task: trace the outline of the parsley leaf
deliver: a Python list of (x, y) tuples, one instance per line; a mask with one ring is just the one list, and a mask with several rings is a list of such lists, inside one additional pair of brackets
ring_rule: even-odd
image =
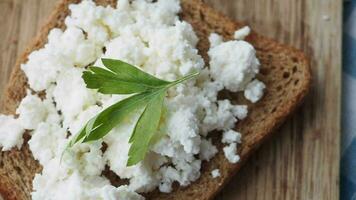
[(83, 78), (88, 88), (93, 89), (98, 89), (99, 92), (105, 94), (129, 94), (143, 92), (148, 90), (157, 89), (166, 86), (171, 82), (159, 79), (147, 73), (142, 71), (135, 67), (129, 64), (122, 61), (109, 59), (102, 59), (103, 64), (107, 69), (102, 68), (93, 66), (89, 67), (88, 71), (83, 72)]
[(94, 141), (101, 139), (111, 131), (116, 126), (129, 117), (133, 113), (143, 109), (133, 131), (129, 141), (131, 144), (128, 157), (127, 166), (135, 165), (145, 158), (147, 152), (152, 141), (155, 137), (162, 117), (164, 100), (168, 89), (178, 84), (195, 77), (199, 74), (198, 72), (190, 74), (177, 80), (172, 82), (159, 79), (147, 73), (140, 70), (136, 67), (119, 60), (106, 59), (102, 59), (103, 64), (107, 69), (91, 66), (88, 71), (83, 72), (83, 78), (88, 88), (94, 89), (98, 89), (98, 92), (105, 94), (133, 94), (133, 95), (108, 107), (87, 122), (80, 132), (69, 141), (68, 148), (78, 143), (84, 143)]
[(149, 101), (146, 107), (138, 120), (133, 132), (129, 141), (132, 144), (129, 151), (129, 158), (127, 162), (127, 166), (131, 166), (138, 163), (139, 161), (143, 160), (148, 149), (151, 140), (153, 136), (157, 130), (161, 117), (162, 110), (164, 98), (165, 96), (166, 90), (159, 90)]

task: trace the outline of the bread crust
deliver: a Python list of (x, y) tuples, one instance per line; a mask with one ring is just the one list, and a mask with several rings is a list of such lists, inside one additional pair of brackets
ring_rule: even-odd
[[(257, 49), (257, 56), (261, 62), (261, 74), (257, 77), (267, 85), (265, 96), (257, 104), (251, 104), (242, 98), (241, 94), (225, 93), (230, 100), (242, 102), (249, 106), (249, 114), (247, 118), (236, 125), (236, 129), (242, 133), (242, 143), (238, 149), (241, 161), (235, 165), (230, 163), (224, 158), (219, 133), (212, 133), (213, 143), (217, 145), (219, 152), (210, 162), (203, 162), (201, 176), (197, 181), (187, 187), (175, 187), (172, 193), (166, 194), (155, 191), (144, 195), (149, 199), (171, 199), (177, 200), (200, 199), (212, 199), (240, 168), (250, 155), (280, 126), (302, 101), (311, 86), (311, 72), (309, 62), (305, 55), (300, 51), (294, 48), (280, 44), (273, 40), (252, 32), (246, 39)], [(33, 158), (26, 143), (20, 150), (14, 149), (8, 152), (0, 152), (0, 192), (5, 199), (14, 200), (31, 199), (32, 181), (35, 173), (41, 171), (41, 167)], [(27, 83), (26, 77), (20, 68), (20, 64), (26, 62), (29, 54), (33, 51), (43, 47), (47, 40), (47, 35), (52, 28), (64, 28), (64, 18), (69, 14), (68, 5), (81, 0), (61, 0), (57, 5), (47, 21), (22, 55), (18, 58), (12, 73), (1, 103), (1, 111), (5, 114), (15, 114), (15, 110), (26, 93)], [(208, 37), (210, 33), (215, 32), (220, 34), (226, 39), (231, 39), (235, 30), (245, 24), (235, 22), (209, 7), (200, 0), (182, 0), (182, 12), (180, 17), (192, 25), (199, 38), (198, 48), (206, 63), (208, 63), (207, 51), (209, 47)], [(210, 176), (210, 171), (216, 168), (220, 169), (221, 176), (214, 179)], [(96, 0), (99, 5), (115, 5), (115, 0)]]

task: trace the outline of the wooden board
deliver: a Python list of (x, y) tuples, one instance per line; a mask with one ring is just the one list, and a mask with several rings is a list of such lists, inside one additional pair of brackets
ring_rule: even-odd
[[(292, 45), (303, 50), (310, 58), (313, 71), (314, 85), (311, 93), (302, 107), (297, 111), (271, 140), (262, 146), (217, 198), (225, 200), (236, 199), (257, 200), (282, 200), (291, 199), (326, 200), (339, 198), (339, 162), (340, 140), (340, 106), (341, 78), (341, 46), (342, 0), (267, 0), (263, 1), (257, 0), (205, 0), (211, 5), (234, 19), (247, 22), (255, 30), (284, 43)], [(53, 7), (56, 0), (0, 0), (0, 12), (4, 17), (0, 17), (0, 46), (1, 50), (0, 71), (0, 95), (3, 90), (18, 54), (23, 51), (27, 43), (34, 35)]]

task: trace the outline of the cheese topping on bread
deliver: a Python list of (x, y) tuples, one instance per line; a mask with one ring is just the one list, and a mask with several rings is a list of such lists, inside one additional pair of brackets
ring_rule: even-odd
[[(0, 115), (0, 134), (2, 150), (8, 150), (12, 147), (21, 147), (23, 130), (28, 130), (31, 135), (29, 145), (34, 157), (43, 167), (42, 172), (36, 175), (33, 181), (32, 199), (144, 199), (139, 193), (149, 192), (157, 188), (162, 192), (172, 192), (172, 183), (176, 182), (183, 186), (187, 186), (199, 178), (202, 161), (208, 161), (217, 153), (217, 149), (212, 143), (209, 135), (210, 131), (219, 131), (223, 133), (222, 142), (227, 145), (223, 150), (228, 161), (232, 163), (238, 162), (237, 147), (241, 140), (241, 134), (233, 130), (236, 123), (247, 116), (247, 106), (233, 104), (230, 100), (218, 98), (218, 93), (224, 89), (234, 92), (244, 92), (247, 99), (253, 102), (259, 101), (263, 94), (264, 84), (255, 78), (259, 70), (259, 63), (252, 45), (242, 40), (244, 36), (239, 36), (239, 40), (223, 41), (221, 37), (213, 32), (210, 38), (211, 46), (209, 52), (210, 62), (208, 67), (196, 48), (198, 38), (190, 24), (179, 19), (180, 5), (178, 0), (160, 0), (156, 2), (145, 0), (119, 0), (117, 8), (97, 6), (91, 0), (85, 0), (78, 4), (70, 5), (71, 14), (65, 20), (66, 30), (53, 29), (48, 36), (48, 42), (43, 48), (31, 53), (27, 62), (21, 66), (27, 77), (30, 89), (17, 110), (18, 118)], [(164, 103), (166, 108), (163, 120), (158, 130), (160, 137), (150, 146), (150, 150), (145, 159), (136, 165), (130, 167), (126, 166), (130, 146), (128, 142), (140, 113), (134, 113), (123, 123), (117, 125), (109, 134), (99, 141), (76, 145), (60, 159), (69, 140), (74, 137), (90, 118), (114, 103), (129, 96), (126, 95), (104, 95), (87, 88), (81, 76), (86, 67), (92, 63), (96, 66), (103, 67), (101, 58), (119, 59), (129, 63), (157, 77), (167, 80), (175, 80), (194, 71), (201, 71), (198, 78), (170, 89)], [(127, 184), (115, 188), (102, 173), (106, 166), (120, 178), (128, 180)], [(44, 91), (45, 97), (37, 95)], [(213, 176), (218, 177), (218, 168)], [(246, 30), (242, 30), (242, 35), (246, 34)]]

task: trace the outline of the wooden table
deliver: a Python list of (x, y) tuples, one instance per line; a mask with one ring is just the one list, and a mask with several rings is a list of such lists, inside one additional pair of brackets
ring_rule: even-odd
[[(296, 112), (280, 130), (283, 134), (278, 133), (257, 152), (216, 199), (267, 200), (287, 200), (291, 199), (318, 200), (339, 199), (340, 115), (341, 69), (341, 36), (342, 14), (342, 0), (238, 0), (207, 0), (208, 3), (234, 19), (247, 22), (252, 28), (261, 33), (284, 43), (292, 45), (303, 50), (310, 58), (313, 71), (314, 86), (304, 105)], [(0, 46), (1, 50), (0, 71), (0, 93), (2, 92), (7, 81), (16, 58), (36, 32), (55, 4), (56, 0), (0, 0), (0, 12), (2, 16), (0, 20)]]

